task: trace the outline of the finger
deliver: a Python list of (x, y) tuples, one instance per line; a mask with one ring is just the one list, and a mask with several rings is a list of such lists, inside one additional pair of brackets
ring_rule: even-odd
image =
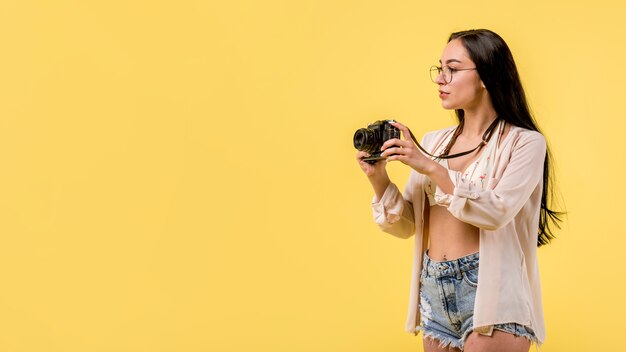
[(371, 156), (370, 154), (364, 151), (359, 151), (356, 156), (356, 160), (359, 162), (363, 162), (363, 159)]
[(412, 145), (411, 144), (407, 142), (400, 139), (395, 138), (387, 140), (381, 147), (381, 150), (384, 150), (392, 146), (404, 147), (408, 147)]
[(402, 137), (411, 144), (415, 144), (414, 143), (412, 140), (410, 132), (408, 128), (400, 123), (395, 122), (393, 123), (389, 123), (393, 126), (399, 129), (402, 133)]
[(395, 127), (400, 129), (402, 127), (406, 127), (401, 123), (396, 121), (394, 122), (390, 122), (391, 125)]
[(362, 166), (371, 166), (371, 163), (364, 160), (368, 158), (372, 155), (366, 152), (361, 152), (357, 155), (356, 159), (358, 163)]
[(392, 147), (385, 150), (385, 151), (381, 153), (381, 156), (384, 157), (391, 156), (395, 154), (397, 155), (400, 154), (405, 154), (405, 150), (402, 148), (394, 147)]
[(406, 155), (395, 154), (395, 155), (390, 156), (385, 159), (388, 161), (400, 161), (406, 164), (407, 157), (406, 156)]

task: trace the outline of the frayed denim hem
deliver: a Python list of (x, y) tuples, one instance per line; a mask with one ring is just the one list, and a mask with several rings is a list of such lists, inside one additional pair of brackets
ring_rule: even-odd
[(517, 337), (524, 337), (529, 341), (531, 345), (535, 344), (538, 348), (540, 344), (538, 340), (533, 331), (529, 328), (519, 324), (513, 323), (503, 324), (508, 327), (508, 329), (500, 327), (496, 324), (493, 329), (501, 331), (512, 334)]
[[(535, 350), (538, 351), (542, 344), (534, 334), (534, 333), (531, 329), (519, 324), (513, 323), (509, 323), (505, 324), (499, 324), (501, 326), (495, 325), (492, 330), (496, 330), (512, 334), (516, 337), (522, 337), (528, 340), (531, 346), (534, 344), (535, 346)], [(472, 325), (465, 332), (461, 339), (464, 344), (471, 333), (474, 332)], [(502, 325), (506, 325), (508, 328), (501, 327)], [(521, 328), (527, 331), (521, 331)], [(462, 350), (464, 348), (458, 347)], [(492, 336), (490, 334), (486, 336)], [(518, 327), (521, 327), (519, 330)]]
[(463, 350), (463, 344), (458, 342), (457, 339), (447, 337), (443, 337), (439, 334), (432, 332), (428, 332), (422, 329), (424, 338), (428, 338), (430, 340), (434, 342), (438, 342), (438, 348), (444, 349), (448, 347), (457, 348)]

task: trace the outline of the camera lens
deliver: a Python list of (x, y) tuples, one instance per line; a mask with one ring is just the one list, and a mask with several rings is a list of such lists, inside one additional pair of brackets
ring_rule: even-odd
[(366, 128), (361, 128), (355, 132), (353, 140), (354, 146), (357, 150), (366, 152), (371, 153), (375, 151), (375, 134), (373, 130)]

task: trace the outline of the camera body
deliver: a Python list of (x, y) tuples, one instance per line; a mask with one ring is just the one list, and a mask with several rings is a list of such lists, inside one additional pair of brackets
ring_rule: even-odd
[(367, 128), (361, 128), (356, 131), (353, 138), (353, 143), (355, 148), (360, 151), (364, 151), (370, 154), (372, 156), (362, 159), (370, 164), (374, 164), (378, 160), (385, 159), (379, 155), (381, 155), (381, 148), (384, 142), (390, 139), (396, 138), (400, 138), (400, 130), (390, 124), (392, 122), (397, 122), (394, 120), (378, 120), (373, 123), (368, 125)]

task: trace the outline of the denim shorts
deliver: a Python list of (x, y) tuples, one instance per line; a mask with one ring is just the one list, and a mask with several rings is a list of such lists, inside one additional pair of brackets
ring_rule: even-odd
[[(450, 346), (463, 350), (464, 344), (473, 328), (473, 316), (474, 304), (478, 282), (479, 252), (474, 253), (454, 260), (440, 262), (434, 261), (425, 252), (424, 257), (421, 275), (420, 302), (421, 321), (424, 337), (439, 340), (439, 347), (443, 348)], [(494, 324), (493, 329), (524, 337), (536, 343), (537, 339), (533, 331), (528, 327), (516, 323)]]

